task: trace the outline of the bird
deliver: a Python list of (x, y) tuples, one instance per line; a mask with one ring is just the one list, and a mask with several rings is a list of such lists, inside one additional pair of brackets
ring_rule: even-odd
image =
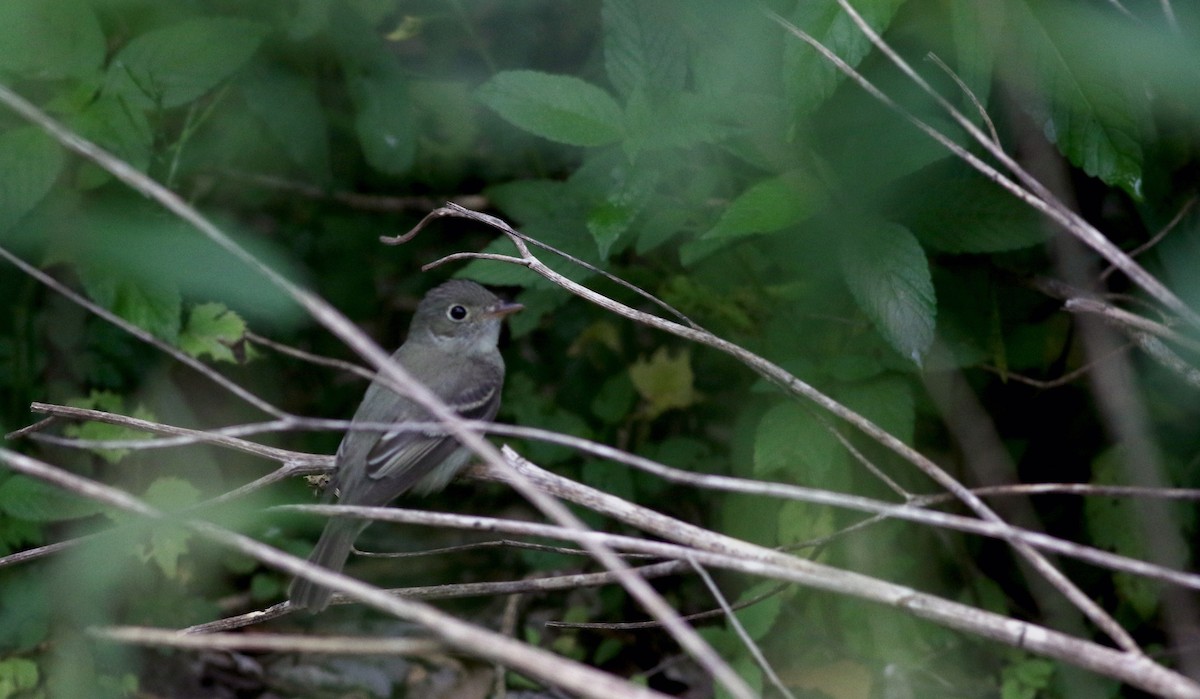
[[(418, 304), (403, 345), (390, 357), (464, 419), (490, 421), (496, 416), (500, 402), (506, 366), (497, 347), (503, 318), (523, 308), (519, 303), (505, 301), (475, 282), (455, 279), (430, 289)], [(369, 386), (335, 455), (335, 469), (324, 499), (346, 505), (384, 506), (408, 491), (423, 496), (443, 489), (467, 464), (472, 453), (448, 434), (402, 428), (405, 423), (433, 422), (436, 418), (412, 399), (399, 394), (376, 378)], [(355, 540), (370, 522), (336, 517), (329, 519), (308, 561), (340, 573)], [(289, 587), (289, 605), (315, 614), (326, 609), (333, 590), (297, 576)], [(358, 430), (353, 426), (370, 423), (396, 424), (399, 430)]]

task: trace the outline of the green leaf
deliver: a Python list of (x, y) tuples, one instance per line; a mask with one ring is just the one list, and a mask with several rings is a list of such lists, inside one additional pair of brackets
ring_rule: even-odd
[[(790, 22), (806, 32), (852, 67), (856, 67), (872, 49), (871, 41), (854, 23), (853, 19), (843, 11), (836, 0), (809, 0), (796, 4), (796, 11), (788, 18)], [(788, 35), (784, 53), (784, 79), (788, 97), (799, 115), (809, 113), (831, 96), (845, 75), (800, 38)], [(872, 28), (881, 34), (905, 0), (857, 0), (853, 6)]]
[[(148, 169), (151, 159), (154, 135), (144, 112), (130, 108), (124, 101), (108, 94), (97, 99), (80, 112), (72, 116), (68, 121), (80, 134), (100, 145), (138, 170), (144, 172)], [(112, 176), (93, 163), (86, 163), (86, 169), (80, 178), (82, 186), (91, 188), (108, 182)]]
[(891, 375), (842, 387), (835, 394), (839, 401), (907, 444), (913, 444), (916, 417), (914, 399), (910, 385), (902, 376)]
[(669, 410), (687, 408), (699, 401), (700, 397), (694, 386), (694, 378), (690, 361), (690, 350), (684, 349), (673, 355), (666, 346), (660, 348), (648, 359), (640, 358), (629, 367), (628, 374), (636, 390), (646, 402), (644, 411), (648, 418), (652, 419)]
[(639, 0), (604, 0), (602, 11), (605, 67), (610, 81), (620, 94), (627, 95), (639, 89), (650, 88), (656, 91), (674, 92), (683, 88), (687, 73), (687, 44), (679, 30), (680, 20), (677, 4), (669, 2), (643, 2)]
[(1041, 99), (1049, 102), (1048, 113), (1038, 111), (1038, 100), (1024, 100), (1034, 111), (1048, 137), (1073, 164), (1110, 185), (1119, 186), (1136, 199), (1141, 199), (1143, 154), (1140, 142), (1143, 126), (1151, 122), (1146, 96), (1139, 93), (1139, 85), (1119, 73), (1096, 69), (1095, 53), (1113, 51), (1114, 47), (1101, 45), (1089, 40), (1087, 35), (1077, 37), (1078, 25), (1061, 21), (1063, 16), (1042, 12), (1045, 8), (1029, 4), (1026, 0), (1016, 0), (1007, 4), (1013, 33), (1023, 44), (1030, 57), (1015, 78), (1026, 79), (1029, 72), (1037, 83)]
[(4, 0), (0, 5), (0, 72), (13, 74), (25, 79), (44, 80), (85, 77), (101, 67), (105, 54), (105, 39), (98, 21), (88, 2), (84, 0)]
[(192, 356), (198, 358), (207, 355), (218, 361), (239, 362), (232, 348), (238, 348), (239, 353), (245, 340), (246, 325), (244, 320), (221, 303), (207, 303), (195, 306), (190, 312), (186, 326), (181, 333), (179, 339), (179, 347)]
[(606, 423), (611, 424), (618, 424), (623, 422), (633, 408), (637, 395), (633, 384), (628, 375), (624, 373), (619, 373), (608, 378), (596, 392), (590, 406), (592, 413)]
[[(63, 430), (66, 436), (77, 439), (96, 441), (106, 441), (147, 440), (152, 437), (145, 432), (117, 425), (99, 422), (85, 422), (68, 426)], [(98, 410), (116, 414), (126, 414), (124, 400), (120, 395), (107, 391), (92, 391), (87, 397), (70, 399), (66, 403), (73, 407)], [(117, 463), (129, 453), (129, 449), (100, 449), (91, 450), (110, 463)], [(132, 417), (147, 420), (154, 420), (154, 414), (142, 407), (139, 407), (132, 412)]]
[(128, 278), (123, 278), (103, 270), (80, 267), (79, 273), (89, 297), (118, 316), (162, 339), (172, 343), (177, 341), (181, 324), (182, 300), (177, 288), (161, 284), (151, 284)]
[(1045, 226), (1037, 212), (998, 185), (973, 171), (965, 171), (955, 162), (947, 167), (936, 165), (908, 179), (892, 195), (895, 219), (909, 228), (924, 243), (939, 250), (955, 253), (980, 253), (1003, 252), (1046, 243)]
[[(1085, 500), (1084, 509), (1086, 527), (1095, 545), (1122, 555), (1143, 560), (1147, 558), (1149, 547), (1142, 535), (1142, 530), (1137, 524), (1141, 517), (1135, 502), (1129, 498), (1091, 496)], [(1118, 595), (1144, 620), (1153, 619), (1159, 607), (1162, 589), (1160, 583), (1140, 576), (1119, 572), (1113, 576)], [(1096, 458), (1092, 465), (1092, 483), (1098, 485), (1121, 485), (1126, 482), (1121, 476), (1123, 455), (1120, 448), (1111, 448)], [(1155, 533), (1164, 539), (1151, 544), (1173, 550), (1183, 550), (1184, 544), (1174, 530)]]
[(159, 107), (166, 109), (186, 104), (200, 97), (237, 72), (256, 52), (268, 29), (267, 25), (235, 18), (206, 17), (190, 19), (150, 31), (134, 38), (117, 53), (109, 67), (104, 92), (124, 99), (135, 108), (148, 109)]
[(325, 113), (318, 99), (313, 82), (294, 72), (276, 68), (256, 72), (243, 88), (242, 92), (247, 105), (263, 124), (267, 132), (295, 164), (320, 183), (330, 179), (329, 141)]
[(400, 175), (407, 173), (412, 167), (416, 150), (416, 137), (412, 105), (407, 80), (398, 73), (388, 72), (353, 76), (346, 80), (356, 107), (355, 127), (363, 153), (371, 167), (385, 174)]
[(102, 510), (101, 506), (93, 501), (67, 493), (62, 489), (23, 475), (13, 475), (0, 483), (0, 510), (12, 517), (23, 520), (38, 522), (57, 522), (93, 516)]
[(0, 661), (0, 699), (7, 699), (11, 697), (24, 696), (24, 692), (35, 689), (39, 681), (39, 672), (37, 664), (29, 659), (13, 657)]
[(758, 233), (774, 232), (803, 221), (825, 205), (826, 201), (825, 191), (818, 181), (803, 170), (794, 170), (777, 176), (760, 180), (749, 187), (728, 206), (714, 227), (703, 236), (707, 239), (732, 239)]
[[(147, 543), (140, 548), (139, 557), (145, 562), (153, 562), (167, 578), (174, 579), (179, 575), (179, 559), (189, 551), (188, 543), (192, 536), (190, 532), (182, 527), (171, 523), (163, 523), (154, 528)], [(168, 512), (174, 512), (195, 504), (200, 498), (200, 492), (190, 483), (183, 479), (172, 477), (162, 477), (155, 480), (143, 495), (144, 501), (160, 510)]]
[(880, 220), (849, 226), (839, 248), (841, 265), (847, 285), (859, 306), (887, 341), (903, 356), (920, 365), (933, 340), (936, 311), (935, 294), (926, 257), (915, 237), (906, 228)]
[(38, 204), (50, 190), (57, 179), (64, 162), (63, 152), (59, 145), (38, 128), (30, 126), (15, 128), (0, 135), (0, 234), (6, 230)]
[(835, 437), (814, 416), (812, 412), (794, 401), (786, 400), (768, 409), (760, 418), (755, 432), (753, 457), (755, 477), (765, 479), (785, 477), (789, 480), (814, 485), (825, 485), (838, 460), (841, 448)]
[(523, 70), (500, 72), (477, 90), (478, 98), (510, 123), (531, 133), (556, 142), (579, 146), (602, 146), (618, 141), (625, 131), (622, 110), (612, 96), (599, 87), (575, 77)]
[[(774, 625), (780, 614), (783, 602), (783, 594), (776, 593), (749, 606), (735, 612), (744, 629), (753, 640), (762, 640)], [(753, 586), (741, 594), (737, 600), (735, 606), (746, 603), (767, 592), (776, 586), (775, 582), (765, 581)]]

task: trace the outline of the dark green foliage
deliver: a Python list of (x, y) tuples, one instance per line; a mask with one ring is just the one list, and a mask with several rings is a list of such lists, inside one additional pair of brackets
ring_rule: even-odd
[[(479, 260), (422, 274), (419, 266), (459, 250), (514, 254), (511, 243), (482, 228), (441, 221), (402, 247), (381, 247), (378, 236), (402, 233), (443, 200), (471, 196), (533, 238), (643, 287), (709, 330), (776, 363), (978, 485), (925, 389), (929, 377), (962, 370), (1022, 481), (1126, 483), (1131, 476), (1085, 381), (1035, 390), (1011, 375), (1052, 381), (1087, 362), (1071, 319), (1035, 282), (1061, 274), (1046, 244), (1061, 233), (1037, 213), (867, 93), (766, 12), (811, 34), (910, 112), (974, 155), (995, 164), (936, 104), (882, 55), (833, 0), (632, 0), (396, 3), (386, 0), (166, 3), (155, 0), (3, 0), (0, 7), (0, 82), (195, 205), (270, 267), (323, 295), (388, 348), (398, 345), (416, 298), (450, 273), (499, 287), (527, 307), (510, 321), (504, 421), (596, 440), (696, 473), (722, 473), (897, 500), (897, 495), (830, 432), (833, 426), (896, 485), (922, 495), (935, 487), (905, 463), (722, 354), (613, 317), (518, 266)], [(1169, 27), (1159, 3), (1130, 3), (1135, 20), (1102, 3), (1066, 1), (854, 0), (853, 4), (938, 93), (1038, 173), (1122, 249), (1142, 246), (1197, 197), (1200, 15), (1182, 1)], [(345, 359), (348, 353), (249, 267), (7, 110), (0, 113), (0, 244), (90, 300), (292, 413), (346, 419), (364, 390), (359, 379), (255, 347), (248, 331)], [(218, 599), (259, 607), (277, 600), (286, 582), (279, 573), (210, 548), (173, 526), (142, 530), (128, 519), (24, 477), (0, 471), (0, 554), (122, 525), (119, 533), (54, 558), (0, 570), (0, 696), (132, 696), (153, 679), (141, 657), (90, 643), (75, 634), (90, 624), (186, 625), (218, 617)], [(857, 601), (791, 588), (739, 613), (739, 618), (796, 691), (848, 698), (888, 681), (918, 696), (1098, 696), (1119, 691), (1048, 663)], [(69, 403), (188, 426), (221, 426), (265, 419), (240, 400), (0, 262), (0, 433), (31, 423), (30, 401)], [(800, 552), (828, 562), (1039, 623), (1052, 623), (1003, 547), (889, 521)], [(533, 461), (621, 497), (765, 546), (804, 546), (862, 518), (833, 508), (687, 489), (559, 445), (507, 440)], [(177, 511), (261, 476), (268, 465), (212, 449), (70, 451), (25, 440), (4, 443)], [(1195, 508), (1172, 508), (1173, 530), (1149, 541), (1128, 498), (1035, 498), (1032, 509), (1054, 534), (1143, 559), (1167, 545), (1191, 563)], [(1166, 367), (1135, 354), (1134, 365), (1169, 485), (1197, 487), (1197, 392)], [(581, 560), (538, 551), (367, 563), (350, 571), (390, 585), (497, 580), (578, 567)], [(1068, 572), (1141, 640), (1166, 643), (1160, 586), (1130, 575), (1069, 566)], [(320, 523), (263, 511), (272, 503), (309, 501), (304, 485), (292, 482), (210, 516), (272, 544), (304, 555)], [(1194, 306), (1200, 303), (1200, 216), (1194, 207), (1140, 262)], [(676, 652), (652, 630), (636, 638), (580, 632), (545, 641), (565, 654), (633, 676), (647, 670), (638, 654)], [(529, 617), (642, 618), (623, 595), (609, 589), (592, 597), (543, 599)], [(467, 485), (410, 505), (484, 514), (527, 512), (508, 491)], [(592, 271), (535, 248), (552, 269), (643, 311), (664, 311)], [(719, 622), (704, 634), (755, 687), (767, 686), (735, 634)], [(374, 526), (364, 539), (392, 549), (427, 549), (434, 534)], [(705, 588), (683, 577), (660, 585), (687, 613), (716, 607)], [(291, 449), (332, 453), (335, 432), (262, 437)], [(131, 431), (86, 423), (56, 433), (96, 441), (139, 437)], [(768, 584), (730, 575), (717, 581), (731, 600), (754, 598)], [(659, 674), (644, 679), (665, 691), (684, 691)], [(1113, 291), (1140, 293), (1115, 275)], [(928, 55), (952, 69), (970, 96)]]

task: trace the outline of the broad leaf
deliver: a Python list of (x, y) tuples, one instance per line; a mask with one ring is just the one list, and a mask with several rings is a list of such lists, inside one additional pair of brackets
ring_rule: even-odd
[(166, 109), (186, 104), (200, 97), (242, 68), (257, 50), (268, 28), (264, 25), (241, 19), (213, 17), (191, 19), (137, 36), (119, 51), (108, 68), (105, 92), (120, 97), (130, 104), (143, 109), (159, 107)]
[(501, 72), (480, 87), (476, 94), (482, 102), (512, 124), (541, 137), (564, 144), (582, 146), (598, 146), (614, 143), (622, 137), (624, 130), (622, 110), (610, 94), (599, 87), (575, 77), (523, 70)]
[(55, 183), (64, 162), (63, 153), (58, 144), (36, 127), (17, 127), (0, 135), (0, 233), (2, 233), (39, 203)]
[(242, 318), (222, 304), (216, 303), (206, 303), (194, 307), (190, 312), (187, 323), (179, 338), (179, 347), (192, 356), (199, 358), (207, 355), (218, 361), (235, 362), (240, 361), (234, 350), (242, 353), (242, 345), (245, 341), (246, 325)]
[(0, 484), (0, 511), (12, 517), (24, 520), (40, 522), (55, 522), (81, 518), (91, 516), (101, 511), (101, 506), (94, 501), (70, 494), (62, 489), (23, 475), (12, 475)]
[(933, 340), (936, 311), (935, 294), (925, 253), (911, 232), (900, 226), (880, 220), (872, 220), (848, 227), (839, 249), (842, 270), (847, 284), (858, 305), (888, 342), (903, 356), (920, 365)]
[(48, 80), (85, 77), (100, 68), (105, 56), (105, 39), (98, 21), (89, 3), (84, 0), (4, 0), (0, 5), (0, 72), (15, 75), (25, 79)]
[(777, 176), (760, 180), (750, 186), (729, 204), (714, 227), (703, 236), (709, 239), (729, 239), (753, 234), (774, 232), (803, 221), (826, 204), (825, 187), (803, 170), (795, 170)]
[(670, 352), (666, 346), (660, 348), (649, 358), (640, 358), (628, 368), (629, 377), (638, 393), (646, 403), (645, 411), (648, 418), (652, 419), (669, 410), (688, 408), (701, 398), (694, 386), (694, 375), (691, 368), (690, 351), (685, 349), (676, 354)]
[(687, 73), (687, 45), (678, 30), (680, 20), (676, 3), (669, 2), (643, 2), (639, 0), (605, 0), (602, 10), (605, 66), (609, 80), (620, 94), (628, 95), (639, 89), (674, 92), (683, 88)]
[(765, 412), (759, 420), (754, 439), (754, 475), (759, 478), (768, 479), (783, 477), (790, 481), (811, 485), (826, 485), (841, 448), (836, 439), (814, 416), (811, 410), (790, 399), (776, 405)]

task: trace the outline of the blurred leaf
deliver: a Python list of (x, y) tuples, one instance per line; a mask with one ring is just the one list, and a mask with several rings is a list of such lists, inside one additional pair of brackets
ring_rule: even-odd
[(109, 66), (104, 93), (123, 99), (139, 109), (163, 108), (167, 109), (186, 104), (200, 97), (242, 68), (257, 50), (268, 29), (266, 25), (241, 19), (217, 17), (198, 17), (149, 31), (136, 37), (119, 50)]
[[(146, 432), (118, 425), (89, 421), (70, 425), (63, 430), (66, 436), (77, 439), (95, 441), (107, 441), (148, 440), (153, 437)], [(67, 400), (67, 405), (78, 408), (93, 409), (120, 415), (127, 415), (124, 398), (116, 393), (106, 391), (93, 391), (86, 397)], [(99, 448), (91, 450), (110, 463), (117, 463), (130, 453), (130, 449), (108, 449)], [(129, 415), (135, 418), (152, 421), (156, 419), (153, 413), (140, 406)]]
[[(796, 4), (795, 12), (786, 19), (806, 32), (852, 67), (856, 67), (872, 49), (871, 41), (854, 23), (852, 18), (841, 9), (836, 0), (812, 0)], [(844, 77), (841, 72), (802, 40), (789, 34), (784, 49), (784, 65), (785, 87), (791, 104), (795, 105), (798, 114), (806, 114), (824, 102)], [(853, 6), (872, 28), (881, 33), (905, 0), (858, 0)]]
[(0, 661), (0, 699), (7, 699), (18, 696), (26, 696), (22, 693), (35, 689), (39, 682), (39, 671), (36, 663), (28, 659), (12, 657)]
[(778, 176), (760, 180), (749, 187), (730, 203), (715, 226), (705, 234), (705, 238), (734, 238), (756, 233), (774, 232), (803, 221), (825, 205), (826, 197), (824, 187), (804, 170), (795, 170)]
[(935, 295), (925, 254), (913, 235), (903, 227), (882, 221), (872, 221), (860, 226), (851, 226), (840, 242), (841, 265), (848, 286), (857, 303), (887, 341), (903, 356), (920, 365), (933, 340), (936, 314)]
[(80, 276), (88, 295), (99, 304), (124, 319), (161, 339), (173, 343), (177, 340), (181, 323), (182, 302), (178, 289), (165, 285), (152, 285), (126, 278), (121, 278), (97, 269), (80, 268)]
[(608, 378), (596, 392), (590, 406), (592, 413), (608, 424), (618, 424), (624, 421), (633, 407), (637, 396), (634, 386), (628, 374), (624, 373), (619, 373)]
[[(151, 530), (149, 542), (140, 548), (139, 555), (143, 561), (154, 563), (168, 579), (177, 579), (179, 572), (179, 559), (189, 551), (188, 542), (193, 536), (187, 529), (169, 522), (161, 522)], [(143, 499), (152, 506), (162, 511), (173, 512), (195, 504), (200, 500), (200, 492), (190, 483), (180, 478), (168, 477), (160, 477), (154, 481), (144, 494)]]
[(759, 420), (754, 439), (754, 476), (761, 479), (769, 479), (783, 477), (787, 480), (804, 484), (824, 484), (841, 448), (836, 439), (814, 416), (811, 410), (791, 400), (785, 400), (768, 409)]
[(531, 133), (564, 144), (582, 146), (599, 146), (613, 143), (620, 139), (624, 131), (622, 110), (613, 98), (601, 88), (575, 77), (523, 70), (500, 72), (480, 87), (477, 94), (481, 101), (510, 123)]
[(1009, 663), (1001, 671), (1001, 699), (1032, 699), (1043, 695), (1045, 690), (1051, 688), (1051, 681), (1056, 669), (1055, 663), (1041, 658), (1026, 657)]
[(59, 145), (40, 129), (32, 126), (15, 128), (0, 135), (0, 235), (37, 205), (51, 189), (57, 179), (64, 162), (63, 152)]
[(39, 522), (57, 522), (88, 517), (102, 511), (102, 507), (94, 501), (70, 494), (62, 489), (23, 475), (12, 475), (0, 484), (0, 510), (12, 517), (23, 520)]
[(687, 44), (679, 31), (680, 19), (677, 6), (669, 2), (641, 2), (637, 0), (604, 0), (602, 9), (605, 67), (609, 80), (620, 94), (627, 95), (639, 89), (673, 92), (682, 89), (687, 75)]
[(909, 384), (903, 377), (893, 375), (856, 383), (841, 387), (835, 394), (839, 401), (907, 444), (913, 444), (916, 417), (913, 394)]
[[(1091, 496), (1084, 501), (1085, 524), (1095, 546), (1129, 557), (1144, 560), (1149, 556), (1147, 543), (1143, 538), (1143, 527), (1139, 524), (1141, 517), (1135, 501), (1129, 498)], [(1157, 612), (1161, 598), (1161, 583), (1133, 574), (1119, 572), (1112, 574), (1120, 598), (1143, 619), (1150, 619)], [(1121, 462), (1125, 457), (1118, 446), (1104, 452), (1093, 461), (1091, 483), (1095, 485), (1123, 485)], [(1185, 545), (1181, 542), (1169, 542), (1165, 540), (1153, 545), (1179, 550)], [(1177, 531), (1156, 532), (1155, 536), (1178, 538)]]
[(105, 38), (92, 8), (86, 0), (6, 0), (0, 3), (0, 47), (0, 73), (12, 74), (24, 79), (51, 80), (66, 78), (84, 78), (100, 68), (105, 56)]
[(613, 461), (603, 461), (589, 460), (582, 465), (581, 478), (584, 483), (609, 494), (628, 500), (635, 500), (635, 489), (630, 467)]
[(354, 75), (348, 79), (348, 85), (357, 109), (355, 125), (361, 147), (369, 164), (378, 171), (393, 175), (404, 175), (412, 168), (415, 154), (415, 136), (413, 110), (407, 82), (402, 76), (389, 72), (384, 74)]
[(331, 178), (327, 122), (312, 80), (281, 68), (268, 69), (253, 72), (252, 78), (244, 83), (242, 93), (248, 106), (266, 127), (267, 132), (284, 150), (292, 161), (317, 182), (326, 182)]
[[(800, 544), (807, 544), (834, 534), (838, 528), (834, 519), (834, 513), (830, 507), (788, 499), (780, 508), (778, 518), (778, 542), (784, 546), (794, 546)], [(820, 560), (823, 556), (824, 550), (820, 550), (821, 555), (808, 554), (815, 560)]]
[(639, 395), (646, 401), (645, 413), (650, 420), (669, 410), (688, 408), (701, 398), (695, 389), (690, 357), (690, 349), (684, 349), (673, 355), (666, 346), (658, 348), (649, 359), (640, 358), (629, 367), (628, 374)]
[(1134, 93), (1123, 76), (1107, 71), (1101, 73), (1087, 69), (1094, 61), (1093, 54), (1114, 49), (1075, 38), (1077, 25), (1058, 24), (1040, 13), (1042, 7), (1029, 4), (1026, 0), (1013, 0), (1007, 4), (1013, 34), (1028, 52), (1030, 65), (1022, 65), (1019, 70), (1030, 71), (1040, 90), (1040, 97), (1049, 102), (1038, 105), (1039, 99), (1022, 100), (1022, 104), (1031, 109), (1048, 137), (1070, 161), (1088, 174), (1121, 188), (1136, 199), (1142, 198), (1143, 154), (1140, 141), (1143, 126), (1151, 121), (1143, 99)]
[[(783, 594), (776, 593), (749, 606), (734, 612), (750, 638), (757, 641), (763, 639), (774, 624), (780, 613), (784, 598)], [(763, 581), (749, 588), (739, 596), (733, 606), (744, 604), (766, 593), (776, 587), (776, 583), (769, 581)]]
[[(141, 172), (146, 172), (151, 162), (154, 135), (148, 120), (142, 111), (130, 108), (124, 100), (110, 95), (98, 97), (80, 112), (71, 116), (68, 123), (82, 135), (98, 144)], [(113, 176), (91, 162), (83, 164), (79, 183), (85, 188), (92, 188), (108, 182)]]
[[(973, 171), (965, 171), (955, 162), (949, 167), (934, 166), (903, 182), (892, 195), (894, 215), (898, 221), (910, 229), (923, 243), (939, 250), (954, 253), (980, 253), (1001, 252), (1045, 244), (1047, 239), (1045, 224), (1035, 210), (998, 185)], [(927, 196), (931, 192), (936, 192), (936, 196)]]

